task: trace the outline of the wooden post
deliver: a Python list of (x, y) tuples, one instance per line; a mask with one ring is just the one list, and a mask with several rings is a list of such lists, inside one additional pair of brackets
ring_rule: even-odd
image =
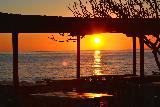
[(12, 40), (13, 54), (13, 84), (15, 88), (19, 86), (19, 82), (18, 69), (18, 33), (12, 33)]
[(133, 75), (136, 75), (136, 36), (133, 36)]
[(80, 35), (78, 35), (77, 38), (77, 79), (80, 78)]
[(139, 39), (140, 43), (140, 76), (142, 80), (144, 76), (144, 42), (143, 35), (140, 35)]

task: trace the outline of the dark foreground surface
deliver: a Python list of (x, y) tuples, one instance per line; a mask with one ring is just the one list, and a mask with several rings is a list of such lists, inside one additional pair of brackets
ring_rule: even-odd
[(111, 75), (109, 76), (95, 76), (83, 78), (76, 80), (46, 80), (36, 82), (38, 83), (32, 84), (27, 84), (21, 83), (19, 87), (15, 89), (13, 86), (9, 85), (0, 85), (0, 107), (160, 107), (160, 76), (157, 75), (153, 76), (148, 76), (143, 79), (143, 82), (138, 76), (124, 75), (126, 76), (121, 75), (117, 76), (115, 75)]

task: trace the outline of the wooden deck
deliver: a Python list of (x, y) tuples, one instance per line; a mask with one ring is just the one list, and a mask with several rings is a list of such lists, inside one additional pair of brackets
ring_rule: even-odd
[[(99, 107), (100, 103), (104, 103), (108, 105), (110, 107), (159, 107), (160, 94), (159, 89), (160, 91), (160, 83), (159, 85), (160, 80), (160, 76), (146, 76), (142, 84), (139, 76), (114, 75), (111, 75), (107, 76), (97, 76), (85, 77), (80, 79), (70, 80), (45, 80), (33, 85), (20, 85), (19, 88), (19, 94), (15, 94), (14, 91), (14, 87), (12, 86), (0, 86), (0, 92), (1, 94), (0, 101), (4, 101), (5, 100), (6, 101), (0, 104), (7, 104), (9, 103), (17, 105), (18, 104), (22, 105), (25, 107), (27, 106), (24, 105), (29, 104), (27, 107), (40, 106), (45, 107), (50, 107), (54, 106), (61, 107), (79, 107), (83, 106), (88, 107)], [(88, 96), (91, 95), (96, 97), (92, 98), (82, 95), (86, 95), (87, 93)], [(95, 96), (101, 95), (103, 94), (104, 96), (97, 97)], [(8, 97), (12, 101), (8, 102)], [(109, 96), (105, 96), (105, 94), (107, 95)]]

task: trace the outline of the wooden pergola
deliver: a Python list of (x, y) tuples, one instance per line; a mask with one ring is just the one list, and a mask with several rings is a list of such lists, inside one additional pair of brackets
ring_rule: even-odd
[(143, 36), (147, 34), (159, 34), (160, 32), (160, 19), (141, 19), (143, 18), (135, 19), (119, 19), (113, 18), (115, 19), (109, 18), (82, 18), (68, 17), (50, 16), (30, 15), (9, 14), (5, 13), (0, 13), (0, 33), (12, 33), (13, 56), (13, 83), (15, 87), (19, 86), (18, 67), (18, 33), (70, 33), (73, 35), (77, 36), (77, 78), (80, 78), (80, 36), (85, 35), (99, 33), (123, 33), (127, 35), (128, 37), (132, 37), (133, 39), (133, 75), (136, 75), (136, 37), (139, 37), (140, 43), (140, 76), (143, 80), (144, 74), (144, 43)]

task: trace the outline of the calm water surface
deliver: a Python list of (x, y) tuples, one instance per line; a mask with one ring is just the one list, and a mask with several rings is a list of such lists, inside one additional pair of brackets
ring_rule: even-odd
[[(74, 51), (69, 51), (65, 52), (40, 52), (20, 53), (19, 56), (19, 76), (21, 81), (32, 81), (32, 82), (46, 78), (49, 79), (71, 79), (76, 78), (76, 52)], [(127, 74), (132, 73), (132, 51), (100, 51), (96, 50), (98, 51), (81, 51), (81, 76), (85, 76), (109, 74)], [(0, 80), (12, 80), (12, 53), (0, 53)], [(146, 50), (145, 53), (145, 74), (148, 75), (152, 73), (152, 71), (158, 71), (154, 58), (151, 52), (152, 51)], [(137, 52), (137, 72), (139, 75), (139, 52)]]

